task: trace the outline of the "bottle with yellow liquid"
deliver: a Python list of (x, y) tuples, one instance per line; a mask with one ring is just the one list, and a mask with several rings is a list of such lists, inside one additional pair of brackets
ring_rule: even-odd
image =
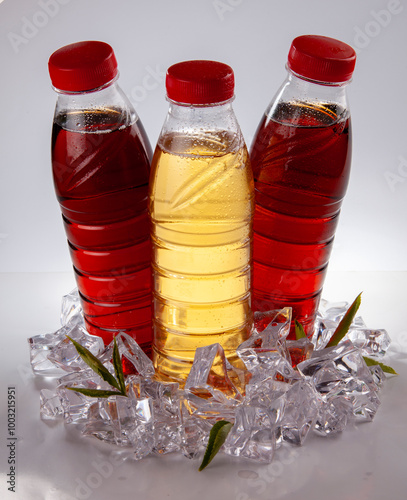
[(237, 364), (235, 350), (249, 335), (252, 323), (251, 293), (252, 220), (254, 208), (254, 195), (253, 180), (246, 146), (232, 107), (234, 92), (234, 73), (228, 65), (212, 61), (186, 61), (172, 66), (168, 69), (166, 83), (169, 111), (158, 141), (153, 160), (150, 180), (149, 211), (151, 219), (154, 319), (153, 359), (158, 377), (184, 383), (192, 365), (196, 348), (216, 343), (221, 344), (230, 363)]

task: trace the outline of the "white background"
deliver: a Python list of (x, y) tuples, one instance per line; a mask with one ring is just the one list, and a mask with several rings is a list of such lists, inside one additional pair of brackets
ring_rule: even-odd
[(291, 40), (301, 34), (319, 34), (338, 38), (354, 46), (358, 53), (356, 70), (349, 91), (353, 122), (354, 148), (351, 181), (344, 203), (330, 266), (331, 270), (406, 270), (405, 248), (407, 244), (405, 221), (407, 210), (407, 150), (405, 121), (407, 66), (407, 0), (289, 0), (283, 1), (257, 0), (4, 0), (0, 4), (0, 45), (2, 68), (0, 84), (1, 113), (0, 128), (1, 171), (0, 188), (0, 272), (70, 272), (71, 265), (51, 177), (50, 152), (51, 125), (56, 96), (51, 88), (47, 67), (48, 58), (53, 51), (66, 44), (87, 39), (98, 39), (110, 43), (115, 50), (121, 75), (119, 83), (136, 107), (154, 148), (167, 108), (164, 85), (164, 74), (168, 66), (181, 60), (202, 58), (219, 60), (234, 67), (236, 81), (235, 111), (249, 145), (264, 110), (285, 77), (285, 63)]

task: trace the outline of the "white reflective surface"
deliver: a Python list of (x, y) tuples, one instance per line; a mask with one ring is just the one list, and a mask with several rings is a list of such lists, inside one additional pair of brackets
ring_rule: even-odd
[[(340, 437), (329, 439), (312, 435), (301, 448), (288, 447), (280, 449), (271, 465), (264, 465), (219, 454), (205, 471), (198, 472), (199, 461), (191, 461), (178, 454), (161, 457), (150, 457), (138, 462), (122, 461), (120, 449), (107, 446), (93, 439), (81, 439), (64, 427), (62, 422), (43, 422), (39, 416), (39, 389), (55, 386), (54, 381), (32, 376), (26, 338), (37, 334), (51, 332), (58, 328), (61, 297), (75, 286), (71, 273), (0, 274), (0, 309), (2, 324), (1, 404), (0, 423), (1, 444), (0, 448), (1, 498), (28, 500), (120, 499), (124, 498), (181, 500), (190, 498), (235, 500), (290, 499), (312, 500), (326, 498), (333, 500), (400, 500), (405, 498), (405, 471), (407, 460), (407, 362), (407, 325), (403, 318), (407, 288), (407, 272), (395, 273), (386, 272), (366, 273), (358, 272), (332, 273), (328, 276), (323, 296), (330, 301), (351, 300), (364, 289), (360, 313), (369, 327), (387, 329), (392, 339), (387, 361), (400, 375), (388, 379), (382, 391), (382, 404), (373, 422), (349, 427)], [(17, 477), (15, 494), (7, 492), (7, 479), (9, 450), (6, 445), (7, 431), (7, 389), (11, 385), (17, 389)]]

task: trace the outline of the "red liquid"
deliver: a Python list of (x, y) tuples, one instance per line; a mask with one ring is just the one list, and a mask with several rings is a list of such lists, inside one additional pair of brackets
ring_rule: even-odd
[[(254, 222), (253, 293), (252, 300), (253, 310), (265, 311), (289, 306), (293, 307), (293, 317), (302, 323), (307, 334), (312, 334), (315, 316), (318, 306), (342, 201), (346, 191), (350, 172), (351, 150), (350, 118), (334, 104), (315, 107), (302, 103), (293, 104), (281, 103), (273, 113), (273, 120), (263, 119), (258, 128), (252, 145), (251, 158), (255, 181), (256, 204)], [(292, 327), (289, 338), (295, 338)]]
[[(101, 336), (108, 344), (119, 329), (133, 336), (146, 353), (150, 351), (152, 339), (151, 312), (151, 285), (149, 223), (147, 211), (147, 202), (151, 149), (141, 124), (137, 122), (130, 126), (118, 128), (119, 114), (112, 110), (108, 113), (82, 112), (71, 113), (57, 117), (54, 124), (52, 142), (52, 158), (55, 189), (61, 209), (77, 283), (81, 298), (88, 333)], [(86, 132), (81, 130), (80, 124), (86, 125)], [(90, 132), (88, 122), (93, 124)]]

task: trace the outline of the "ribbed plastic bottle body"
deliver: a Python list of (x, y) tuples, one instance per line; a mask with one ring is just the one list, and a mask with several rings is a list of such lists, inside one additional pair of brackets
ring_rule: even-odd
[(254, 222), (253, 295), (253, 309), (262, 311), (288, 306), (293, 307), (293, 317), (302, 323), (308, 335), (312, 333), (342, 202), (349, 179), (351, 159), (351, 130), (345, 85), (323, 85), (302, 79), (289, 72), (289, 76), (268, 109), (257, 130), (251, 149), (251, 158), (255, 182), (256, 204)]
[(60, 205), (77, 283), (82, 303), (86, 324), (89, 332), (102, 337), (107, 344), (118, 330), (131, 334), (146, 352), (151, 352), (152, 335), (151, 316), (151, 279), (149, 225), (147, 206), (151, 149), (143, 127), (134, 110), (117, 85), (114, 83), (96, 92), (68, 94), (59, 94), (54, 120), (52, 143), (52, 159), (55, 190)]
[(247, 150), (230, 103), (212, 107), (179, 106), (172, 103), (153, 158), (150, 185), (149, 209), (151, 220), (153, 267), (154, 333), (153, 358), (160, 377), (184, 382), (189, 372), (197, 347), (220, 342), (231, 362), (237, 362), (235, 351), (238, 345), (248, 337), (251, 327), (251, 278), (252, 222), (254, 203), (253, 181)]

